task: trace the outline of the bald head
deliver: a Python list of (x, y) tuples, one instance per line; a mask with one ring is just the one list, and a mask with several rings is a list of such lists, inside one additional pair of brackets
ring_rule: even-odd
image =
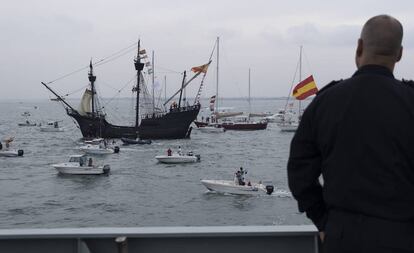
[(366, 22), (362, 30), (360, 38), (358, 42), (357, 56), (357, 66), (359, 67), (363, 65), (372, 64), (384, 65), (388, 66), (392, 65), (391, 71), (393, 70), (395, 63), (400, 60), (402, 53), (402, 46), (403, 28), (400, 22), (396, 19), (387, 15), (380, 15), (373, 17)]

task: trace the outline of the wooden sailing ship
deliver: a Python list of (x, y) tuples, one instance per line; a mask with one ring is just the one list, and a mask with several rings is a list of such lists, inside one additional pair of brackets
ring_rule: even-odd
[(181, 106), (181, 100), (183, 89), (200, 74), (204, 73), (203, 80), (209, 63), (202, 66), (207, 66), (202, 71), (198, 71), (189, 81), (185, 82), (186, 75), (184, 74), (183, 82), (181, 88), (168, 100), (164, 104), (164, 106), (178, 94), (180, 94), (180, 98), (179, 102), (170, 108), (163, 111), (154, 111), (150, 114), (147, 114), (140, 117), (140, 95), (143, 76), (142, 72), (145, 64), (141, 62), (140, 52), (140, 42), (138, 42), (138, 51), (136, 59), (134, 61), (135, 69), (137, 73), (137, 84), (133, 89), (136, 93), (135, 125), (131, 126), (122, 126), (109, 123), (106, 119), (106, 114), (102, 112), (101, 108), (97, 107), (95, 83), (96, 77), (93, 72), (93, 66), (90, 62), (88, 77), (91, 86), (86, 90), (82, 98), (78, 111), (45, 83), (41, 82), (45, 87), (55, 95), (58, 101), (62, 102), (68, 115), (77, 121), (79, 127), (84, 138), (95, 138), (99, 137), (104, 138), (159, 139), (171, 139), (190, 138), (191, 130), (190, 124), (196, 119), (200, 109), (200, 105), (197, 100), (193, 105), (185, 105)]

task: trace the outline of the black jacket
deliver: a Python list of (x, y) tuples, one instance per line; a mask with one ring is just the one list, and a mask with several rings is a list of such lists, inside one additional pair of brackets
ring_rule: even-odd
[[(362, 66), (350, 79), (339, 82), (334, 82), (321, 90), (304, 112), (299, 127), (292, 140), (288, 165), (288, 174), (289, 186), (299, 205), (299, 211), (305, 212), (320, 230), (324, 230), (328, 210), (337, 209), (395, 221), (414, 222), (414, 88), (412, 82), (397, 81), (391, 72), (385, 67), (373, 65)], [(322, 180), (318, 179), (322, 173)]]

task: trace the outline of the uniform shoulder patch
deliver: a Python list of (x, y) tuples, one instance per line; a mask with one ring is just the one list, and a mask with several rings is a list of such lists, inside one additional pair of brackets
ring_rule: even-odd
[(343, 81), (343, 79), (339, 79), (341, 80), (334, 80), (329, 83), (321, 89), (318, 91), (317, 95), (321, 94), (322, 93), (328, 89), (331, 88), (339, 83)]
[(414, 88), (414, 81), (413, 80), (409, 80), (403, 79), (401, 81), (402, 83), (407, 85), (413, 88)]

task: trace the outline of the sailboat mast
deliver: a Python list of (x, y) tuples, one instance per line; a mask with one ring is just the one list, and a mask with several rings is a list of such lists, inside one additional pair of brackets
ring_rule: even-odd
[(136, 114), (135, 127), (138, 134), (139, 120), (139, 104), (140, 86), (140, 80), (141, 72), (143, 69), (145, 64), (141, 63), (140, 54), (140, 39), (138, 42), (138, 49), (137, 56), (134, 62), (135, 68), (137, 72), (137, 80), (136, 93), (137, 91), (136, 100)]
[(154, 56), (154, 51), (152, 51), (152, 106), (153, 108), (152, 112), (155, 113), (155, 91), (154, 93), (155, 89), (154, 87), (155, 83), (155, 73)]
[[(303, 81), (302, 80), (302, 44), (300, 47), (300, 51), (299, 66), (299, 82)], [(301, 117), (301, 102), (299, 99), (299, 113), (298, 111), (299, 121)]]
[(90, 62), (90, 70), (88, 74), (88, 78), (90, 82), (92, 95), (91, 94), (92, 111), (92, 117), (96, 116), (95, 115), (95, 90), (94, 83), (96, 79), (96, 76), (93, 75), (93, 71), (92, 60)]
[(217, 58), (216, 75), (216, 102), (215, 100), (216, 110), (215, 108), (216, 113), (218, 113), (219, 103), (218, 89), (219, 83), (219, 37), (217, 37)]
[(165, 74), (164, 79), (164, 101), (168, 100), (167, 99), (166, 91), (167, 85), (167, 78)]
[(249, 67), (248, 78), (248, 95), (249, 111), (249, 119), (250, 121), (251, 105), (251, 96), (250, 91), (251, 91), (250, 87), (251, 89), (250, 83), (251, 85), (251, 71)]

